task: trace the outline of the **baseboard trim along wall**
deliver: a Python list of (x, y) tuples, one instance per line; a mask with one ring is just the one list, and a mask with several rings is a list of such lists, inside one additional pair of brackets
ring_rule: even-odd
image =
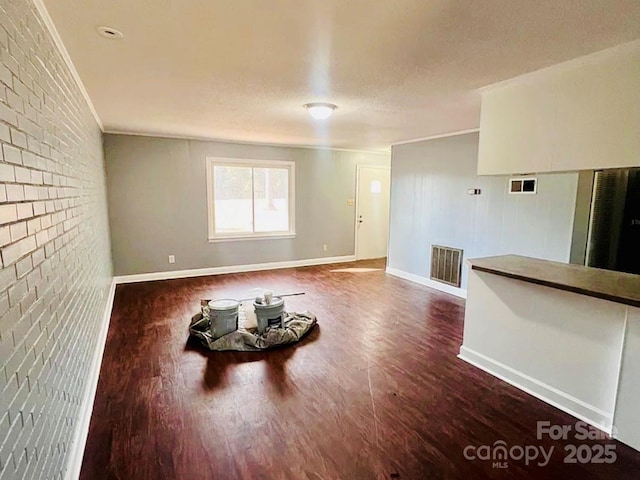
[(84, 396), (74, 434), (70, 447), (70, 451), (66, 471), (65, 480), (77, 480), (79, 477), (90, 424), (102, 361), (108, 332), (115, 294), (116, 282), (112, 281), (109, 291), (102, 321), (102, 326), (99, 335), (98, 340), (92, 361)]
[(467, 291), (464, 289), (451, 286), (438, 282), (432, 280), (428, 278), (406, 272), (396, 269), (387, 267), (385, 272), (391, 275), (431, 288), (465, 299), (467, 298)]
[(460, 350), (459, 358), (525, 392), (601, 430), (610, 435), (612, 434), (613, 415), (601, 410), (551, 386), (537, 380), (527, 375), (490, 358), (484, 355), (462, 346)]
[(114, 283), (119, 284), (132, 283), (150, 281), (175, 279), (193, 277), (257, 271), (309, 266), (338, 263), (354, 262), (356, 259), (355, 255), (346, 255), (348, 256), (325, 257), (310, 259), (242, 265), (204, 268), (183, 270), (170, 271), (118, 276), (114, 277)]

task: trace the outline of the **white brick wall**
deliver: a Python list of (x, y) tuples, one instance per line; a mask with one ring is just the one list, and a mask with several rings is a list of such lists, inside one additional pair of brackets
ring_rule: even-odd
[(1, 0), (0, 6), (0, 480), (62, 478), (86, 383), (111, 279), (111, 267), (101, 133), (78, 87), (31, 0)]

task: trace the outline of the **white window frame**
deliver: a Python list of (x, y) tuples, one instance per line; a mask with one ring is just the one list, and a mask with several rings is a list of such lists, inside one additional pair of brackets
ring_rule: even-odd
[[(209, 243), (220, 242), (267, 239), (276, 239), (295, 238), (295, 162), (287, 161), (245, 159), (214, 157), (206, 157), (206, 164), (207, 200), (208, 223), (208, 239)], [(215, 230), (215, 195), (214, 166), (230, 166), (256, 168), (283, 168), (288, 169), (289, 174), (288, 183), (288, 196), (289, 230), (281, 232), (267, 232), (239, 234), (217, 234)]]

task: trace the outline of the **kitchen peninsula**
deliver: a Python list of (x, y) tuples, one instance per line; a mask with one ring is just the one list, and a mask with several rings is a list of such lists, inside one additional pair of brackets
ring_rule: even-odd
[(640, 400), (640, 276), (513, 255), (469, 259), (470, 267), (463, 341), (459, 354), (460, 358), (557, 407), (608, 432), (612, 432), (621, 441), (640, 451), (640, 416), (637, 411)]

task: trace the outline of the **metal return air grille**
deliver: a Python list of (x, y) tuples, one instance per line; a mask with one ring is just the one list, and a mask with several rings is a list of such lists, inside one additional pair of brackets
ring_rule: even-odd
[(463, 250), (436, 245), (432, 245), (430, 279), (438, 281), (456, 287), (460, 287), (461, 283), (461, 269), (463, 254)]

